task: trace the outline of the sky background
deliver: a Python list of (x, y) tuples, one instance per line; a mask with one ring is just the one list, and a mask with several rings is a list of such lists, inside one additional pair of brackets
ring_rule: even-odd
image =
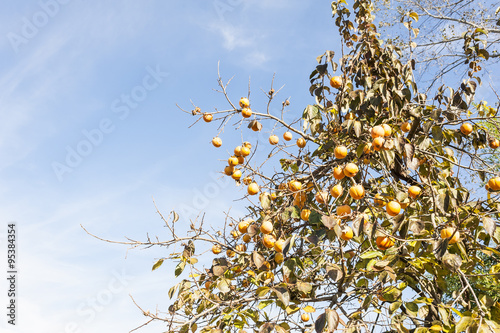
[[(167, 292), (173, 281), (173, 266), (166, 265), (151, 273), (151, 267), (155, 260), (167, 254), (167, 249), (133, 250), (99, 241), (87, 235), (80, 226), (101, 237), (116, 240), (134, 239), (145, 240), (147, 234), (167, 240), (169, 236), (155, 210), (152, 197), (165, 215), (173, 209), (183, 213), (177, 227), (182, 230), (187, 218), (194, 218), (197, 212), (206, 212), (205, 221), (216, 228), (224, 223), (224, 210), (239, 215), (242, 203), (232, 201), (244, 194), (233, 183), (220, 179), (229, 145), (215, 151), (209, 142), (217, 133), (217, 124), (199, 123), (188, 129), (195, 119), (179, 110), (176, 103), (188, 110), (192, 109), (190, 99), (204, 111), (228, 107), (217, 92), (217, 62), (225, 79), (235, 76), (228, 90), (234, 101), (248, 93), (248, 81), (251, 76), (252, 106), (262, 109), (266, 100), (260, 88), (268, 91), (274, 72), (276, 88), (285, 84), (273, 109), (277, 110), (284, 99), (291, 97), (292, 117), (299, 117), (306, 104), (313, 102), (308, 92), (308, 77), (316, 65), (315, 58), (328, 49), (336, 50), (339, 42), (331, 16), (330, 1), (260, 0), (159, 1), (151, 0), (131, 1), (32, 0), (0, 3), (0, 157), (0, 270), (6, 275), (6, 231), (8, 222), (17, 222), (18, 247), (17, 326), (6, 325), (5, 309), (1, 313), (0, 332), (126, 332), (144, 323), (145, 319), (133, 303), (129, 294), (146, 310), (168, 309)], [(241, 141), (241, 132), (228, 128), (221, 136), (225, 143)], [(7, 307), (7, 281), (3, 276), (0, 280), (0, 306)], [(135, 92), (140, 97), (132, 107), (126, 107), (121, 97)], [(139, 332), (160, 332), (163, 326), (151, 324)], [(249, 132), (245, 140), (256, 141), (259, 136)], [(151, 72), (160, 73), (155, 80), (147, 79)], [(267, 138), (270, 128), (265, 126), (262, 135)], [(74, 157), (79, 148), (86, 156)], [(94, 139), (90, 146), (85, 133)], [(149, 90), (143, 90), (145, 77)]]
[[(166, 310), (169, 303), (167, 293), (174, 280), (173, 265), (166, 264), (151, 273), (153, 262), (171, 252), (163, 248), (141, 250), (99, 241), (85, 233), (81, 225), (102, 238), (123, 241), (126, 237), (144, 241), (148, 235), (167, 241), (169, 235), (155, 209), (152, 197), (165, 215), (174, 209), (182, 216), (176, 227), (181, 232), (198, 213), (205, 212), (205, 223), (214, 227), (223, 226), (226, 211), (236, 217), (243, 214), (241, 198), (245, 193), (220, 174), (230, 151), (244, 139), (254, 143), (258, 140), (266, 140), (272, 128), (266, 122), (261, 134), (228, 128), (220, 135), (224, 143), (220, 149), (213, 148), (210, 141), (218, 132), (217, 124), (200, 122), (189, 128), (196, 119), (180, 111), (175, 103), (187, 110), (192, 110), (191, 100), (204, 111), (228, 107), (223, 96), (217, 93), (217, 65), (226, 80), (234, 76), (228, 92), (233, 101), (247, 95), (250, 77), (252, 107), (262, 111), (267, 101), (261, 89), (268, 92), (274, 73), (276, 89), (285, 84), (271, 110), (277, 113), (283, 100), (290, 97), (291, 105), (287, 120), (299, 117), (306, 105), (314, 102), (309, 93), (309, 75), (317, 64), (315, 58), (326, 50), (341, 51), (336, 28), (331, 18), (330, 1), (273, 0), (137, 1), (26, 0), (0, 3), (0, 153), (0, 298), (0, 332), (66, 333), (127, 332), (145, 322), (145, 318), (133, 303), (130, 294), (144, 310)], [(6, 230), (9, 222), (17, 222), (18, 248), (17, 324), (14, 328), (6, 323)], [(138, 332), (162, 332), (162, 324), (151, 324)], [(262, 148), (257, 153), (264, 157), (269, 150)], [(127, 103), (127, 95), (139, 96)]]

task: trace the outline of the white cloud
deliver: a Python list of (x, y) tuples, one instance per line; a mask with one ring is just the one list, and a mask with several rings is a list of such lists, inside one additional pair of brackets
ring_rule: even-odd
[(246, 63), (249, 63), (255, 66), (260, 66), (264, 64), (269, 60), (269, 56), (263, 52), (255, 51), (253, 51), (246, 55), (245, 59), (244, 59)]
[(243, 27), (234, 25), (225, 21), (215, 20), (210, 25), (210, 29), (221, 36), (223, 39), (223, 46), (228, 50), (233, 50), (237, 48), (251, 48), (255, 47), (256, 43), (256, 37), (250, 36), (251, 32)]

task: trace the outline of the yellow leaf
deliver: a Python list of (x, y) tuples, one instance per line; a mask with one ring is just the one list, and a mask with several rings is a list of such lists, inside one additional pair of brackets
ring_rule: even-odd
[(434, 325), (430, 327), (430, 330), (435, 331), (442, 331), (443, 327), (442, 329), (442, 326), (438, 325)]
[(308, 305), (309, 306), (306, 306), (303, 310), (304, 312), (311, 313), (315, 312), (317, 310), (313, 307)]

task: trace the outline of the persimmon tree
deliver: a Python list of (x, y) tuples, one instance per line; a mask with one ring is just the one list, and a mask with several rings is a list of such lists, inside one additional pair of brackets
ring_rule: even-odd
[[(171, 239), (118, 242), (136, 247), (160, 246), (172, 249), (172, 253), (154, 263), (153, 270), (176, 266), (173, 275), (180, 280), (168, 291), (172, 302), (161, 312), (142, 311), (149, 321), (163, 321), (167, 332), (335, 332), (498, 332), (500, 328), (500, 302), (475, 282), (486, 277), (493, 287), (500, 277), (500, 265), (484, 263), (499, 254), (500, 176), (490, 157), (498, 151), (498, 140), (488, 133), (498, 129), (498, 109), (474, 96), (480, 82), (473, 71), (468, 71), (462, 83), (455, 87), (440, 87), (431, 95), (421, 92), (414, 79), (414, 59), (403, 62), (400, 48), (383, 41), (374, 23), (373, 4), (368, 0), (355, 0), (351, 6), (342, 0), (332, 2), (333, 16), (343, 44), (336, 52), (328, 51), (317, 58), (318, 64), (310, 76), (310, 92), (314, 100), (293, 122), (285, 121), (284, 113), (291, 107), (289, 100), (278, 100), (280, 89), (267, 91), (268, 104), (252, 105), (250, 91), (247, 97), (230, 96), (227, 83), (219, 76), (219, 92), (225, 96), (228, 105), (210, 112), (196, 107), (188, 113), (197, 118), (200, 127), (204, 122), (218, 122), (219, 130), (212, 142), (214, 150), (229, 161), (220, 169), (224, 177), (232, 177), (250, 203), (246, 216), (226, 216), (225, 226), (207, 226), (203, 220), (192, 221), (189, 232), (181, 237), (174, 228), (180, 216), (173, 211), (166, 217), (157, 211), (171, 233)], [(244, 139), (253, 131), (269, 132), (269, 139), (262, 142), (225, 142), (222, 130), (227, 126), (239, 126)], [(256, 144), (269, 148), (265, 156), (255, 153)], [(475, 176), (482, 182), (464, 184), (463, 180)], [(227, 157), (218, 147), (226, 147), (235, 154)], [(279, 114), (271, 111), (274, 104), (281, 106)], [(410, 20), (419, 20), (417, 15), (408, 13)], [(475, 61), (486, 61), (477, 53)]]

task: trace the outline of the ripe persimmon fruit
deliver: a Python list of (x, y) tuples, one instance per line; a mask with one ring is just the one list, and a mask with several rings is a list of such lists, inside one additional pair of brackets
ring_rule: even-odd
[(349, 205), (341, 205), (336, 208), (336, 212), (338, 216), (339, 216), (343, 219), (349, 218), (348, 217), (351, 213), (351, 209)]
[(231, 177), (236, 180), (239, 180), (241, 178), (242, 174), (241, 170), (237, 169), (235, 169), (232, 174)]
[(365, 191), (364, 187), (360, 184), (352, 186), (349, 190), (349, 193), (352, 198), (356, 200), (358, 200), (362, 199), (365, 195)]
[(240, 98), (239, 103), (240, 107), (243, 108), (249, 107), (250, 105), (249, 99), (245, 97), (241, 97), (243, 98)]
[(316, 193), (315, 198), (318, 203), (320, 203), (324, 204), (328, 202), (328, 192), (326, 191), (320, 191)]
[(271, 135), (269, 138), (269, 142), (271, 145), (275, 145), (278, 144), (279, 140), (279, 137), (275, 135)]
[(411, 123), (407, 122), (404, 122), (401, 126), (401, 128), (402, 132), (406, 133), (410, 131), (411, 127)]
[(391, 237), (385, 236), (378, 236), (376, 239), (376, 243), (377, 247), (381, 250), (386, 250), (394, 245), (394, 241)]
[(218, 147), (216, 148), (221, 147), (222, 143), (222, 142), (221, 138), (218, 137), (214, 137), (212, 140), (212, 142), (213, 146)]
[(337, 184), (330, 189), (330, 193), (332, 196), (332, 197), (336, 198), (340, 197), (343, 193), (343, 188), (341, 184)]
[(228, 164), (231, 166), (235, 166), (239, 164), (238, 158), (235, 156), (233, 156), (228, 159)]
[(351, 227), (347, 226), (345, 226), (342, 230), (342, 232), (340, 238), (346, 241), (347, 241), (353, 238), (353, 231)]
[(264, 236), (262, 240), (263, 244), (266, 248), (273, 248), (275, 243), (275, 239), (274, 236), (268, 234)]
[(343, 172), (347, 177), (353, 177), (358, 173), (359, 169), (357, 165), (353, 163), (349, 163), (344, 167)]
[(348, 152), (347, 148), (344, 146), (337, 146), (334, 150), (334, 154), (337, 159), (342, 159), (346, 157)]
[(389, 137), (392, 133), (392, 129), (390, 125), (386, 124), (382, 124), (381, 126), (383, 127), (384, 131), (384, 137)]
[(264, 221), (261, 225), (260, 227), (260, 231), (264, 234), (268, 234), (272, 233), (273, 229), (273, 225), (272, 222), (268, 221)]
[(257, 183), (256, 184), (255, 182), (248, 185), (247, 191), (249, 195), (254, 195), (258, 193), (260, 189)]
[(371, 129), (371, 133), (372, 138), (383, 137), (385, 136), (385, 131), (383, 127), (384, 126), (378, 125), (376, 126), (375, 126)]
[(454, 228), (450, 226), (441, 230), (440, 235), (442, 239), (450, 238), (448, 244), (452, 244), (456, 243), (459, 239), (460, 238), (460, 234), (459, 231)]
[(490, 179), (487, 184), (492, 191), (499, 191), (500, 189), (500, 177), (496, 177), (491, 179)]
[(309, 221), (309, 219), (311, 212), (309, 209), (302, 209), (301, 212), (300, 217), (301, 215), (301, 219), (305, 221)]
[(342, 83), (343, 81), (341, 76), (332, 76), (330, 79), (330, 84), (333, 88), (338, 89), (342, 86)]
[(247, 118), (251, 117), (252, 113), (252, 110), (250, 108), (246, 107), (241, 110), (241, 115), (242, 113), (243, 118)]
[(334, 168), (333, 173), (334, 178), (338, 180), (342, 180), (345, 176), (343, 169), (337, 166), (337, 167)]
[(210, 113), (204, 113), (203, 116), (203, 120), (208, 123), (209, 122), (211, 122), (213, 118), (213, 115)]
[(401, 206), (398, 202), (394, 201), (390, 201), (386, 206), (386, 212), (391, 216), (398, 216), (401, 210)]
[(372, 147), (374, 151), (380, 151), (382, 148), (384, 144), (385, 140), (383, 137), (377, 137), (373, 139), (372, 143)]
[(467, 136), (473, 132), (473, 128), (472, 124), (468, 123), (464, 123), (460, 126), (460, 130), (462, 134)]
[(216, 255), (220, 253), (221, 253), (222, 250), (220, 245), (216, 244), (212, 246), (212, 252)]
[(251, 152), (249, 148), (244, 146), (245, 147), (241, 147), (241, 152), (240, 150), (241, 156), (245, 157), (251, 154), (249, 153)]
[(408, 190), (408, 194), (410, 197), (414, 199), (419, 196), (421, 192), (421, 188), (418, 186), (412, 185), (414, 186), (410, 186)]
[(297, 142), (297, 146), (300, 148), (304, 148), (306, 145), (306, 140), (303, 138), (298, 138), (296, 144)]

